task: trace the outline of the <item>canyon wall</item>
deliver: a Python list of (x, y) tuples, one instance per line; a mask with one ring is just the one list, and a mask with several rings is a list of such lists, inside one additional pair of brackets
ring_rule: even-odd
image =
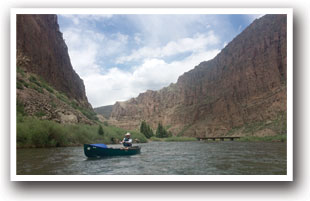
[[(213, 59), (201, 63), (193, 69), (179, 77), (177, 82), (158, 91), (149, 90), (135, 98), (122, 102), (116, 102), (113, 107), (109, 122), (114, 125), (129, 129), (138, 129), (143, 119), (155, 129), (158, 123), (161, 123), (172, 131), (174, 135), (197, 136), (201, 137), (208, 136), (237, 135), (243, 135), (254, 125), (255, 129), (251, 130), (251, 135), (275, 135), (286, 130), (286, 100), (287, 96), (286, 89), (287, 65), (286, 59), (287, 55), (287, 29), (286, 15), (266, 15), (255, 21), (236, 37)], [(257, 129), (257, 125), (264, 125)]]

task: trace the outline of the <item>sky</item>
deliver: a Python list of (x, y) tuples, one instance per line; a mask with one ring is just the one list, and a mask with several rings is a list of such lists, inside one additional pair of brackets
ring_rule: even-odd
[(143, 15), (139, 14), (123, 15), (119, 14), (113, 15), (58, 15), (58, 23), (68, 48), (69, 54), (73, 68), (79, 75), (83, 79), (88, 99), (94, 108), (113, 104), (117, 101), (124, 101), (137, 96), (147, 90), (158, 90), (176, 82), (179, 76), (192, 69), (200, 63), (212, 59), (237, 35), (241, 32), (252, 22), (262, 15), (191, 15)]

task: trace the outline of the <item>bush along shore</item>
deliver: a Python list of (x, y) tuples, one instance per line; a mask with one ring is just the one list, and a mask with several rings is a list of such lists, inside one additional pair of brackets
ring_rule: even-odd
[[(53, 121), (45, 120), (41, 120), (35, 117), (25, 116), (18, 115), (17, 120), (17, 148), (31, 148), (54, 147), (79, 146), (83, 144), (92, 143), (117, 144), (123, 139), (124, 135), (128, 131), (123, 129), (108, 125), (101, 124), (97, 125), (71, 124), (60, 124)], [(132, 135), (132, 139), (136, 142), (143, 143), (147, 142), (146, 137), (142, 134), (138, 132), (134, 131), (129, 131)]]

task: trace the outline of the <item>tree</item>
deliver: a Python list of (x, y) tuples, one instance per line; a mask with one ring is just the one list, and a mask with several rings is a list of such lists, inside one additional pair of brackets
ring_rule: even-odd
[(100, 135), (104, 135), (104, 131), (101, 125), (99, 125), (98, 134)]
[(151, 128), (148, 124), (146, 126), (147, 134), (149, 137), (149, 138), (153, 136), (154, 136), (153, 130)]
[(145, 121), (142, 121), (140, 127), (140, 132), (143, 134), (148, 138), (152, 137), (154, 135), (152, 130), (148, 124), (147, 125)]
[(169, 136), (169, 135), (167, 131), (162, 125), (163, 124), (159, 123), (156, 131), (156, 137), (161, 138), (165, 138)]

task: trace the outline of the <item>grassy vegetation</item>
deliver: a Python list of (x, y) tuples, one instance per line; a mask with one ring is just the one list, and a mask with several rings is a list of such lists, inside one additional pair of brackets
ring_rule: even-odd
[[(19, 113), (17, 120), (17, 148), (28, 147), (54, 147), (73, 146), (80, 145), (86, 143), (100, 143), (111, 144), (123, 139), (124, 135), (127, 131), (123, 129), (110, 126), (102, 126), (104, 135), (98, 133), (99, 125), (87, 125), (81, 124), (71, 125), (67, 124), (67, 125), (57, 123), (53, 121), (43, 120), (38, 119), (34, 117), (23, 116)], [(133, 139), (138, 139), (140, 143), (148, 142), (142, 133), (130, 131)]]
[(17, 65), (16, 71), (17, 69), (17, 73), (18, 73), (23, 77), (25, 77), (26, 76), (24, 70), (18, 66)]
[(255, 142), (286, 142), (287, 140), (287, 136), (285, 135), (278, 135), (274, 136), (266, 136), (262, 137), (254, 136), (248, 136), (240, 138), (239, 141), (246, 142), (252, 141)]
[(163, 138), (151, 137), (150, 140), (153, 141), (171, 142), (176, 142), (191, 141), (197, 141), (197, 138), (191, 137), (183, 137), (171, 136), (173, 137)]
[(65, 102), (75, 109), (79, 110), (82, 114), (84, 114), (87, 118), (91, 120), (98, 121), (98, 119), (97, 115), (94, 111), (87, 108), (80, 107), (76, 101), (74, 100), (73, 100), (69, 102), (69, 99), (64, 95), (62, 96), (66, 97), (65, 100), (66, 98)]
[(19, 89), (24, 89), (24, 87), (28, 88), (29, 86), (29, 84), (22, 79), (17, 79), (17, 83), (16, 81), (17, 87)]
[(39, 77), (40, 85), (41, 87), (45, 88), (48, 92), (53, 93), (54, 93), (54, 89), (41, 77)]
[[(76, 124), (60, 124), (53, 121), (45, 120), (41, 120), (37, 117), (44, 115), (44, 111), (36, 113), (36, 116), (27, 116), (26, 112), (25, 112), (23, 103), (22, 103), (17, 100), (17, 148), (34, 147), (48, 147), (69, 146), (73, 146), (80, 145), (86, 143), (103, 143), (108, 144), (115, 143), (123, 139), (124, 135), (128, 131), (123, 129), (112, 126), (101, 124), (94, 125)], [(138, 132), (134, 131), (129, 131), (132, 135), (132, 139), (137, 139), (140, 143), (148, 142), (144, 135)], [(100, 126), (102, 127), (103, 131), (99, 133)]]
[[(245, 133), (246, 136), (240, 139), (240, 141), (286, 141), (287, 126), (286, 119), (286, 112), (280, 112), (274, 120), (270, 121), (260, 121), (247, 124), (241, 127), (237, 127), (233, 128), (226, 133), (226, 136), (230, 136), (234, 134), (239, 132), (241, 133)], [(278, 135), (273, 136), (269, 136), (259, 137), (255, 136), (255, 132), (256, 133), (265, 129), (269, 129)]]
[(28, 79), (30, 83), (29, 82), (29, 87), (39, 92), (40, 93), (44, 93), (43, 90), (44, 89), (45, 89), (49, 92), (56, 95), (57, 98), (73, 108), (78, 110), (83, 114), (89, 119), (92, 120), (97, 121), (98, 119), (95, 112), (87, 108), (84, 108), (80, 106), (79, 105), (75, 100), (71, 100), (63, 93), (55, 90), (41, 77), (37, 78), (36, 76), (32, 75), (30, 75), (30, 77)]

